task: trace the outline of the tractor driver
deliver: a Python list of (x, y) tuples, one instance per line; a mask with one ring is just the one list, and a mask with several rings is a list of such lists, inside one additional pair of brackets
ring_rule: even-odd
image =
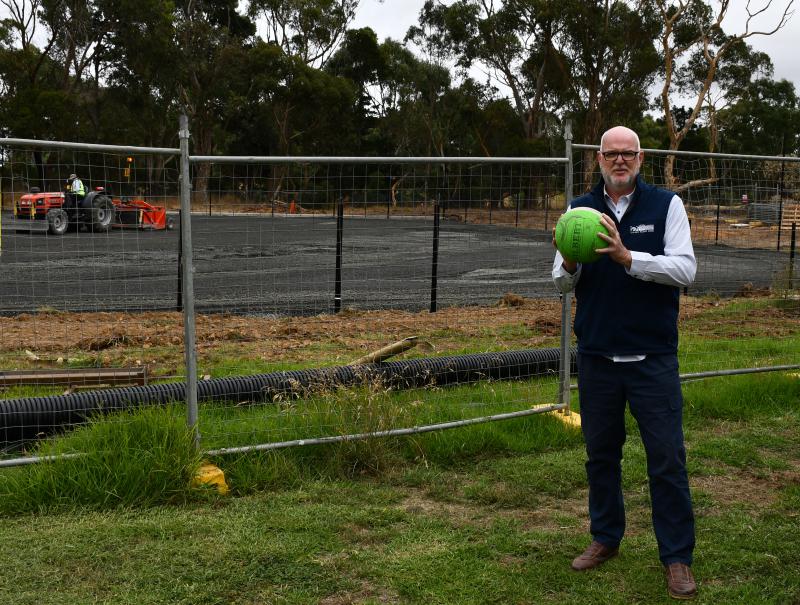
[(65, 199), (65, 206), (74, 208), (78, 208), (80, 201), (85, 197), (85, 188), (81, 180), (74, 173), (69, 176), (67, 183)]

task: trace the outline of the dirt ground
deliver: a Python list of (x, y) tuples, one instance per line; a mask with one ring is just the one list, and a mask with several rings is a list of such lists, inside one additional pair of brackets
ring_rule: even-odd
[[(309, 317), (261, 317), (218, 314), (197, 316), (196, 339), (200, 359), (215, 351), (233, 353), (268, 362), (304, 362), (333, 356), (349, 361), (400, 339), (415, 335), (444, 352), (463, 344), (464, 338), (501, 338), (504, 327), (527, 328), (529, 346), (536, 346), (559, 335), (560, 307), (557, 301), (532, 301), (509, 295), (508, 300), (487, 308), (448, 308), (435, 313), (398, 311), (344, 311), (337, 315), (326, 314)], [(183, 324), (181, 314), (176, 312), (155, 312), (132, 315), (123, 313), (71, 313), (46, 312), (0, 318), (0, 359), (5, 359), (4, 366), (28, 367), (87, 356), (98, 358), (102, 365), (127, 362), (175, 366), (182, 361)], [(515, 333), (512, 338), (516, 342), (520, 336)], [(40, 359), (35, 360), (26, 350)]]
[[(476, 349), (493, 350), (558, 346), (561, 309), (559, 300), (526, 299), (516, 295), (508, 294), (492, 307), (446, 308), (435, 313), (396, 311), (344, 311), (338, 315), (323, 314), (311, 317), (261, 317), (219, 314), (198, 316), (196, 323), (198, 358), (201, 365), (222, 363), (226, 360), (249, 360), (259, 364), (300, 363), (312, 365), (317, 362), (344, 364), (386, 345), (410, 336), (418, 336), (421, 344), (406, 355), (459, 354), (467, 341)], [(0, 318), (0, 369), (56, 368), (62, 365), (124, 367), (146, 364), (152, 375), (170, 376), (180, 371), (183, 361), (183, 335), (182, 314), (174, 312), (157, 312), (137, 314), (41, 312)], [(731, 303), (727, 301), (686, 298), (682, 301), (682, 321), (689, 320), (705, 310)], [(758, 319), (751, 311), (748, 321), (768, 321), (775, 318), (775, 310), (765, 309), (766, 315)], [(783, 325), (788, 321), (795, 323), (793, 330), (800, 330), (800, 317), (778, 318)], [(752, 297), (764, 294), (752, 291)]]

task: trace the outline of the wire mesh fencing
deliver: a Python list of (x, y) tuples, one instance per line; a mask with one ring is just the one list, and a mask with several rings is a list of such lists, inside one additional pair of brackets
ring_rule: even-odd
[[(0, 171), (1, 224), (0, 259), (0, 384), (3, 400), (66, 394), (80, 396), (99, 388), (146, 384), (154, 378), (181, 380), (184, 371), (181, 363), (157, 364), (158, 352), (168, 348), (180, 352), (183, 340), (174, 335), (162, 336), (162, 325), (180, 323), (178, 252), (179, 232), (173, 229), (178, 201), (178, 150), (116, 147), (7, 139), (2, 142), (3, 162)], [(36, 438), (53, 434), (65, 425), (79, 424), (102, 408), (102, 404), (87, 401), (59, 410), (34, 410), (22, 405), (23, 416), (4, 412), (0, 448), (14, 453)], [(83, 185), (72, 181), (73, 174)]]
[[(559, 373), (567, 364), (561, 343), (563, 306), (552, 283), (551, 229), (572, 193), (564, 187), (566, 158), (296, 158), (192, 157), (175, 149), (122, 148), (3, 140), (0, 351), (3, 458), (19, 461), (43, 436), (62, 434), (96, 416), (116, 418), (121, 409), (189, 401), (190, 424), (197, 422), (205, 452), (270, 448), (379, 435), (400, 435), (536, 414), (559, 407)], [(681, 299), (681, 357), (683, 373), (759, 370), (797, 364), (799, 317), (795, 263), (799, 165), (794, 159), (678, 153), (673, 158), (652, 150), (642, 168), (645, 180), (677, 191), (686, 202), (698, 264), (697, 279)], [(579, 145), (568, 169), (575, 195), (597, 181), (594, 147)], [(63, 184), (73, 172), (81, 177), (92, 200), (108, 200), (107, 205), (68, 206)], [(68, 227), (53, 223), (53, 210), (63, 210)]]
[[(302, 369), (286, 373), (267, 372), (255, 386), (262, 390), (255, 404), (251, 386), (231, 386), (242, 406), (216, 405), (199, 409), (203, 447), (256, 446), (340, 435), (371, 434), (529, 410), (533, 404), (554, 404), (558, 366), (558, 298), (550, 277), (553, 250), (549, 228), (532, 222), (534, 213), (550, 221), (555, 198), (563, 205), (563, 159), (522, 159), (509, 161), (339, 158), (272, 159), (271, 158), (192, 158), (193, 173), (206, 175), (207, 191), (195, 192), (194, 205), (207, 211), (193, 220), (196, 310), (228, 311), (218, 319), (221, 331), (241, 334), (237, 355), (257, 371), (273, 369), (276, 361)], [(201, 348), (197, 351), (199, 372), (214, 379), (217, 352)], [(549, 347), (549, 361), (511, 359), (508, 353), (517, 349)], [(379, 367), (371, 353), (393, 343), (398, 351)], [(459, 356), (476, 348), (489, 356), (467, 359)], [(547, 307), (551, 319), (537, 326), (542, 307)], [(554, 178), (561, 170), (562, 191), (556, 198)], [(415, 345), (402, 353), (403, 343)]]
[[(196, 309), (296, 315), (338, 311), (342, 308), (415, 310), (457, 305), (494, 304), (507, 290), (528, 295), (553, 296), (553, 287), (545, 280), (551, 248), (549, 231), (541, 224), (535, 232), (519, 229), (528, 208), (540, 207), (549, 201), (544, 183), (552, 181), (552, 167), (546, 164), (488, 165), (473, 159), (472, 164), (360, 162), (239, 163), (233, 157), (229, 163), (193, 162), (193, 171), (207, 174), (208, 190), (194, 195), (194, 207), (208, 208), (206, 215), (194, 217)], [(464, 222), (464, 214), (474, 219), (487, 206), (494, 209), (491, 222)], [(219, 288), (220, 280), (230, 287)]]
[[(60, 144), (5, 140), (2, 273), (7, 287), (0, 296), (4, 401), (3, 448), (10, 458), (30, 452), (37, 438), (63, 433), (91, 418), (142, 405), (159, 405), (191, 398), (180, 381), (186, 376), (184, 343), (187, 306), (198, 313), (189, 320), (195, 333), (203, 447), (210, 448), (319, 436), (465, 421), (489, 415), (527, 413), (532, 404), (553, 404), (557, 366), (557, 323), (548, 318), (540, 331), (536, 324), (544, 306), (554, 318), (559, 304), (549, 278), (552, 250), (547, 226), (531, 230), (533, 212), (550, 221), (553, 203), (564, 202), (554, 191), (565, 159), (432, 161), (410, 160), (192, 159), (191, 292), (183, 291), (181, 250), (184, 238), (177, 215), (180, 190), (177, 151)], [(72, 172), (81, 176), (89, 190), (110, 199), (111, 222), (101, 229), (91, 223), (91, 209), (67, 208), (64, 183)], [(395, 358), (380, 366), (360, 358), (397, 340), (417, 345), (408, 356), (433, 359), (386, 373)], [(69, 227), (55, 232), (49, 218), (66, 207)], [(521, 348), (533, 348), (535, 358), (511, 358), (507, 354)], [(489, 355), (464, 361), (459, 355), (477, 349)], [(156, 211), (164, 213), (158, 226), (142, 223)], [(37, 205), (42, 192), (54, 198)], [(122, 219), (136, 207), (139, 217)]]
[[(0, 313), (29, 312), (45, 307), (60, 311), (93, 312), (174, 309), (176, 305), (176, 272), (177, 233), (166, 233), (173, 227), (178, 198), (177, 167), (175, 155), (125, 151), (95, 151), (89, 146), (61, 149), (52, 145), (38, 150), (32, 141), (28, 147), (4, 145), (6, 158), (2, 174), (3, 237), (1, 244), (3, 290), (0, 294)], [(70, 175), (78, 175), (83, 184), (83, 196), (70, 191)]]

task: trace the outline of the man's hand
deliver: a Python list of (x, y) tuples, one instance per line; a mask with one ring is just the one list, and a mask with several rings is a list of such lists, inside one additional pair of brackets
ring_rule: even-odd
[(615, 222), (604, 213), (601, 218), (601, 223), (608, 231), (608, 235), (602, 233), (598, 233), (599, 237), (608, 243), (607, 247), (595, 250), (599, 253), (607, 255), (614, 261), (622, 265), (627, 269), (631, 269), (632, 257), (630, 252), (621, 241)]
[[(564, 257), (562, 252), (562, 265), (568, 273), (573, 274), (577, 271), (578, 263)], [(555, 226), (552, 230), (552, 241), (553, 247), (557, 249), (555, 234)]]

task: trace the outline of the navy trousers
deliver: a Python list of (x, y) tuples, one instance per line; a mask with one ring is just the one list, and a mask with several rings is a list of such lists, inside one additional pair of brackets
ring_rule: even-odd
[(673, 355), (650, 355), (640, 362), (615, 362), (603, 356), (580, 354), (578, 358), (578, 372), (581, 422), (588, 458), (586, 465), (589, 488), (590, 531), (595, 540), (611, 548), (619, 545), (625, 531), (625, 517), (621, 478), (622, 449), (626, 438), (625, 425), (626, 400), (637, 423), (646, 452), (653, 525), (659, 548), (660, 559), (666, 565), (677, 561), (691, 565), (695, 540), (694, 519), (686, 469), (686, 457), (682, 425), (682, 410), (683, 402), (679, 379), (677, 357)]

